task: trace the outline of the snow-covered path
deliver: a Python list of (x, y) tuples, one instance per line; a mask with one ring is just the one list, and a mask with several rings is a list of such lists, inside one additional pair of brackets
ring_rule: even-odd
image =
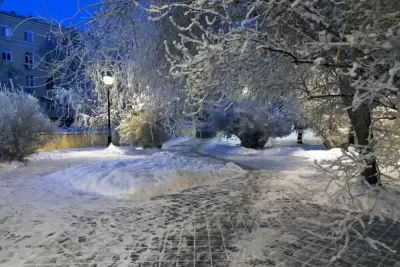
[[(72, 165), (99, 161), (132, 158), (124, 155), (102, 155), (88, 157), (83, 154), (70, 158), (60, 157), (43, 158), (34, 161), (27, 167), (0, 172), (0, 266), (52, 266), (102, 267), (107, 266), (163, 266), (208, 266), (219, 267), (226, 266), (328, 266), (330, 258), (338, 252), (340, 243), (318, 239), (304, 231), (327, 232), (324, 228), (310, 225), (300, 218), (328, 220), (334, 213), (309, 202), (312, 187), (304, 188), (288, 183), (290, 176), (301, 174), (304, 179), (314, 179), (306, 161), (292, 157), (266, 158), (248, 156), (228, 157), (228, 159), (252, 168), (267, 169), (250, 172), (240, 177), (216, 181), (169, 195), (140, 200), (107, 198), (78, 192), (68, 186), (43, 179), (45, 175)], [(396, 266), (400, 261), (400, 256), (370, 250), (363, 241), (353, 239), (347, 253), (332, 266)], [(400, 225), (376, 222), (368, 226), (368, 233), (372, 236), (383, 239), (394, 248), (400, 249)]]

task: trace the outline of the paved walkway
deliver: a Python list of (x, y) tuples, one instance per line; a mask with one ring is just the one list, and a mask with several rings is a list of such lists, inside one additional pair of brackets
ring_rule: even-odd
[[(329, 260), (339, 252), (345, 240), (325, 240), (312, 235), (309, 231), (319, 235), (330, 234), (331, 229), (313, 224), (308, 221), (329, 222), (342, 218), (340, 212), (327, 210), (310, 203), (308, 197), (310, 193), (303, 188), (279, 184), (285, 174), (277, 171), (252, 171), (242, 177), (217, 182), (182, 191), (177, 194), (139, 201), (103, 198), (79, 193), (69, 188), (59, 186), (41, 178), (39, 170), (34, 177), (12, 177), (20, 171), (14, 170), (0, 175), (4, 180), (0, 188), (0, 246), (0, 266), (58, 267), (65, 266), (96, 267), (115, 266), (143, 267), (148, 266), (156, 267), (183, 266), (197, 267), (260, 266), (383, 266), (400, 266), (400, 255), (371, 249), (366, 243), (355, 236), (350, 236), (348, 250), (333, 264)], [(387, 220), (383, 223), (376, 221), (364, 228), (356, 226), (363, 234), (383, 241), (392, 248), (400, 251), (400, 225)]]

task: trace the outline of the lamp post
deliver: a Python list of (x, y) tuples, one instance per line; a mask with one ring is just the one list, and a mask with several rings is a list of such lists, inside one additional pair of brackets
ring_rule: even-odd
[(108, 120), (108, 136), (107, 147), (111, 144), (112, 140), (111, 128), (110, 109), (110, 89), (114, 82), (114, 77), (113, 77), (107, 73), (103, 77), (103, 81), (106, 86), (107, 92), (107, 102)]

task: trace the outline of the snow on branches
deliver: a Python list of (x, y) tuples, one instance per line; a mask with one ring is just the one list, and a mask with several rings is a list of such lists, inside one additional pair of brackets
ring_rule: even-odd
[[(257, 100), (264, 101), (258, 96), (275, 94), (286, 96), (298, 95), (311, 106), (318, 100), (324, 100), (324, 105), (331, 108), (337, 121), (329, 117), (328, 123), (343, 124), (345, 131), (355, 131), (355, 152), (344, 160), (339, 160), (327, 169), (337, 179), (351, 185), (360, 178), (371, 185), (388, 183), (387, 177), (399, 178), (399, 134), (397, 130), (399, 121), (400, 53), (400, 2), (396, 0), (353, 1), (319, 0), (302, 1), (294, 0), (251, 0), (247, 1), (174, 1), (152, 8), (155, 12), (149, 16), (168, 13), (191, 15), (190, 23), (173, 23), (181, 31), (179, 40), (166, 43), (168, 61), (170, 65), (170, 75), (182, 79), (186, 82), (185, 94), (193, 115), (199, 113), (208, 106), (217, 105), (233, 99), (244, 91), (252, 91)], [(319, 80), (321, 73), (336, 81), (333, 86), (324, 90), (318, 89), (327, 85)], [(321, 128), (340, 130), (338, 124), (333, 127), (326, 125)], [(343, 221), (349, 228), (342, 228), (343, 234), (352, 227)], [(361, 214), (366, 215), (369, 211), (363, 210)]]
[[(139, 7), (137, 3), (127, 0), (117, 2), (107, 1), (91, 6), (80, 11), (90, 14), (89, 19), (71, 27), (66, 28), (61, 26), (52, 31), (57, 41), (54, 47), (43, 60), (50, 77), (54, 77), (55, 89), (49, 93), (49, 98), (54, 98), (63, 103), (67, 102), (75, 112), (78, 125), (84, 127), (95, 127), (105, 125), (107, 117), (107, 90), (110, 90), (112, 123), (118, 125), (121, 120), (140, 110), (154, 110), (163, 107), (166, 114), (171, 111), (170, 105), (179, 106), (179, 87), (166, 77), (164, 50), (164, 37), (168, 35), (167, 29), (163, 29), (159, 24), (147, 20), (147, 11)], [(114, 78), (114, 84), (110, 87), (106, 87), (102, 80), (104, 74), (111, 74)]]
[[(344, 160), (337, 161), (329, 168), (323, 167), (337, 179), (348, 184), (361, 178), (370, 185), (387, 184), (387, 176), (398, 178), (400, 154), (398, 126), (399, 122), (400, 87), (400, 2), (396, 0), (347, 1), (329, 0), (297, 0), (199, 1), (159, 0), (146, 2), (126, 0), (116, 1), (105, 0), (91, 8), (91, 18), (83, 24), (53, 32), (59, 39), (53, 52), (57, 60), (49, 60), (53, 77), (60, 77), (53, 96), (68, 98), (79, 117), (101, 124), (104, 120), (107, 88), (100, 82), (104, 72), (112, 71), (116, 81), (111, 91), (113, 121), (117, 122), (140, 109), (157, 110), (162, 107), (167, 123), (175, 124), (181, 120), (201, 121), (208, 111), (217, 108), (228, 108), (237, 103), (249, 101), (258, 106), (267, 106), (271, 103), (287, 106), (287, 116), (295, 123), (298, 119), (299, 103), (304, 101), (315, 111), (314, 103), (323, 99), (321, 107), (329, 107), (338, 120), (333, 120), (329, 113), (320, 115), (323, 120), (327, 115), (330, 120), (322, 128), (337, 130), (349, 127), (355, 134), (354, 153)], [(279, 99), (283, 102), (278, 104), (271, 99)]]

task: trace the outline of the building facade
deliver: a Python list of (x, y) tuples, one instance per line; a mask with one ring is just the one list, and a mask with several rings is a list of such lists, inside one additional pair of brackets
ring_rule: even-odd
[(54, 86), (53, 79), (48, 77), (48, 73), (46, 72), (43, 59), (47, 52), (54, 48), (54, 39), (50, 32), (50, 24), (36, 19), (19, 15), (13, 12), (6, 12), (0, 11), (0, 52), (1, 50), (0, 78), (1, 82), (12, 80), (13, 86), (19, 86), (36, 97), (39, 101), (45, 113), (53, 120), (61, 119), (66, 116), (65, 109), (58, 102), (58, 105), (49, 97)]

